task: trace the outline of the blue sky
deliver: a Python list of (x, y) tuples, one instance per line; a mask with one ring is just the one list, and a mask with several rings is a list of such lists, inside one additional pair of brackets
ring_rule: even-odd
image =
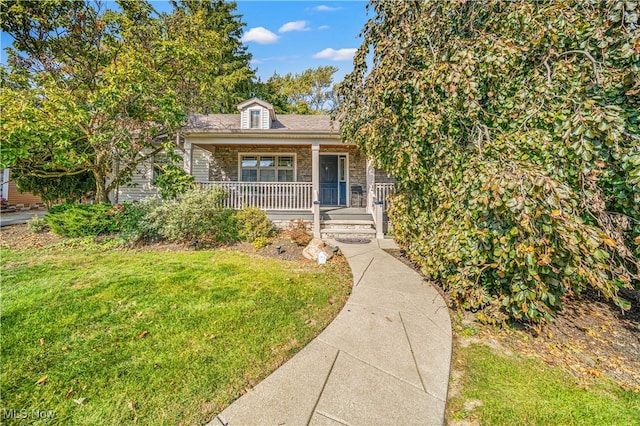
[(298, 73), (308, 68), (331, 65), (340, 69), (334, 76), (334, 81), (338, 82), (353, 69), (352, 60), (353, 54), (362, 42), (358, 36), (367, 20), (366, 1), (342, 1), (338, 2), (306, 1), (237, 1), (237, 12), (242, 15), (246, 26), (243, 41), (253, 56), (253, 66), (258, 69), (258, 74), (264, 81), (276, 71), (281, 75), (289, 72)]
[[(246, 24), (243, 41), (253, 56), (252, 66), (257, 70), (257, 74), (263, 81), (267, 79), (275, 72), (281, 75), (289, 73), (299, 73), (308, 68), (331, 65), (340, 69), (334, 76), (334, 83), (341, 81), (344, 76), (353, 69), (352, 60), (353, 52), (361, 45), (361, 40), (358, 36), (367, 20), (366, 6), (367, 2), (363, 0), (339, 1), (304, 1), (238, 0), (237, 5), (237, 13), (243, 16), (242, 21)], [(153, 4), (157, 11), (169, 11), (171, 7), (168, 1), (154, 0)], [(7, 59), (3, 49), (12, 42), (6, 34), (2, 34), (2, 63)]]

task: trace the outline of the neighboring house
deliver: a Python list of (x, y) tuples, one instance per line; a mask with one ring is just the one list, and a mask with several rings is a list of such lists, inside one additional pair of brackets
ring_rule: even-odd
[(21, 206), (26, 208), (31, 206), (40, 205), (44, 205), (44, 204), (40, 197), (27, 192), (20, 192), (17, 187), (15, 181), (11, 180), (11, 172), (9, 168), (2, 169), (2, 179), (1, 192), (0, 196), (5, 200), (8, 205), (17, 206), (15, 205)]
[[(265, 209), (272, 220), (304, 219), (314, 223), (314, 235), (321, 236), (321, 227), (327, 229), (329, 224), (341, 230), (332, 234), (366, 233), (372, 231), (342, 232), (348, 229), (365, 228), (370, 221), (378, 231), (378, 238), (382, 233), (382, 216), (383, 202), (392, 187), (393, 180), (385, 174), (373, 168), (368, 160), (354, 144), (342, 143), (339, 130), (328, 115), (276, 115), (272, 105), (255, 97), (238, 105), (239, 114), (215, 114), (190, 116), (180, 135), (184, 169), (202, 186), (221, 186), (228, 192), (226, 207), (239, 208), (249, 205)], [(132, 178), (133, 186), (119, 187), (118, 201), (139, 199), (158, 194), (153, 184), (154, 171), (150, 164), (140, 165)], [(323, 232), (322, 236), (328, 236), (329, 232)]]

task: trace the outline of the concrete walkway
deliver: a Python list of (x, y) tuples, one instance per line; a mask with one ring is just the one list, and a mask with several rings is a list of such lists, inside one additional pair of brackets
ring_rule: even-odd
[(237, 425), (443, 425), (451, 356), (451, 327), (447, 308), (437, 291), (414, 271), (381, 249), (394, 247), (392, 240), (382, 240), (363, 245), (351, 245), (328, 242), (339, 245), (353, 272), (354, 286), (348, 302), (333, 322), (312, 342), (257, 386), (229, 406), (211, 422), (210, 426)]
[(26, 211), (20, 211), (0, 213), (0, 227), (18, 224), (22, 224), (26, 223), (31, 220), (35, 216), (43, 216), (48, 212), (45, 210), (30, 210)]

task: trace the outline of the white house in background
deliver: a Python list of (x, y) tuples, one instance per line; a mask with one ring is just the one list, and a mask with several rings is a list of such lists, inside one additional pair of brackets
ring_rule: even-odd
[[(238, 209), (248, 205), (264, 209), (275, 222), (297, 218), (314, 222), (314, 235), (330, 236), (372, 232), (376, 228), (378, 237), (382, 237), (384, 201), (392, 188), (392, 178), (372, 167), (370, 162), (353, 143), (342, 143), (339, 130), (328, 115), (276, 115), (272, 105), (254, 97), (238, 105), (239, 114), (190, 115), (186, 126), (180, 131), (179, 146), (185, 171), (193, 176), (197, 184), (204, 187), (216, 185), (225, 189), (228, 194), (225, 206)], [(132, 180), (133, 186), (121, 186), (117, 192), (117, 201), (136, 200), (157, 195), (157, 190), (154, 186), (154, 170), (150, 163), (138, 166)], [(373, 226), (366, 232), (368, 222)]]

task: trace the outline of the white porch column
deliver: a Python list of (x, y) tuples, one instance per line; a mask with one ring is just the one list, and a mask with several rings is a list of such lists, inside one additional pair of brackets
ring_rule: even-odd
[(320, 147), (318, 142), (313, 143), (311, 148), (312, 152), (312, 183), (313, 205), (313, 213), (314, 217), (313, 230), (313, 238), (321, 238), (320, 227), (320, 211), (319, 188), (319, 159)]
[[(192, 175), (192, 144), (190, 141), (186, 140), (184, 142), (184, 148), (183, 167), (184, 171), (189, 175)], [(177, 140), (179, 136), (176, 136)]]
[(375, 170), (372, 164), (371, 160), (367, 159), (366, 164), (366, 188), (367, 200), (366, 209), (367, 213), (374, 213), (373, 209), (373, 205), (375, 194)]

